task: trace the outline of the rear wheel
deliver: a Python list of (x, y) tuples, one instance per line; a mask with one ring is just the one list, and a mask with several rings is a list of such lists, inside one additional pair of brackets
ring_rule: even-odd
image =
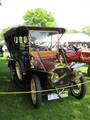
[(16, 62), (15, 65), (16, 73), (19, 80), (22, 80), (22, 73), (21, 68), (19, 62)]
[[(38, 77), (39, 76), (33, 75), (31, 79), (30, 86), (30, 90), (33, 91), (40, 91), (41, 89), (40, 81)], [(37, 92), (35, 93), (31, 93), (31, 99), (33, 104), (35, 108), (39, 108), (41, 104), (42, 97), (41, 92)]]
[[(75, 98), (80, 99), (81, 99), (85, 96), (86, 92), (86, 83), (85, 85), (84, 81), (85, 83), (84, 78), (83, 76), (81, 77), (74, 81), (76, 82), (72, 82), (74, 83), (72, 84), (77, 86), (70, 88), (71, 92), (71, 93)], [(76, 85), (77, 84), (79, 85)]]
[(17, 79), (17, 75), (15, 70), (11, 65), (10, 68), (10, 73), (11, 81), (15, 82), (18, 78)]
[(10, 71), (11, 79), (14, 83), (15, 81), (15, 84), (19, 86), (20, 88), (24, 88), (24, 87), (26, 83), (24, 80), (25, 78), (22, 74), (21, 67), (18, 61), (14, 62), (14, 63), (10, 65)]

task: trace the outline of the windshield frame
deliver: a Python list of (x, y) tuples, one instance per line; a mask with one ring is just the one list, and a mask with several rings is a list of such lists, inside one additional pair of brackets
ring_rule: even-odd
[[(62, 38), (63, 33), (58, 32), (60, 31), (54, 30), (56, 31), (52, 30), (54, 31), (50, 30), (29, 30), (29, 36), (30, 40), (29, 38), (30, 41), (29, 41), (31, 49), (32, 49), (31, 43), (31, 39), (32, 37), (31, 32), (35, 32), (40, 33), (38, 32), (45, 33), (53, 33), (49, 36), (51, 36), (51, 44), (50, 51), (53, 47), (52, 45), (53, 41), (52, 38), (53, 36), (51, 35), (56, 35), (57, 37), (57, 38), (56, 42), (54, 46), (57, 45), (57, 49), (59, 49), (60, 42), (61, 36)], [(48, 41), (47, 40), (47, 42), (48, 42)]]

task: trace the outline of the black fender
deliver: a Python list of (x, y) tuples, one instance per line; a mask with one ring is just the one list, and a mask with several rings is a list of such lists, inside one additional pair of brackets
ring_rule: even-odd
[(10, 59), (8, 62), (8, 67), (16, 68), (15, 67), (15, 60)]

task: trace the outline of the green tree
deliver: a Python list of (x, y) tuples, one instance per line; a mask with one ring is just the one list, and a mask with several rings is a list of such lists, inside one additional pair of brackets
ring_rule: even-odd
[(75, 29), (70, 29), (65, 32), (70, 33), (78, 33), (81, 32)]
[(3, 40), (3, 35), (1, 30), (0, 35), (0, 41)]
[(51, 12), (47, 12), (47, 11), (41, 8), (36, 8), (38, 9), (30, 9), (32, 10), (25, 12), (27, 13), (23, 16), (24, 22), (25, 20), (24, 25), (38, 26), (41, 26), (46, 27), (47, 26), (52, 27), (50, 26), (54, 27), (52, 26), (57, 26), (55, 20), (55, 19), (52, 13)]
[(9, 31), (10, 27), (7, 27), (3, 29), (2, 30), (0, 33), (0, 41), (4, 40), (4, 34), (8, 29)]
[(90, 35), (90, 26), (87, 26), (83, 28), (82, 31), (84, 33), (88, 35)]

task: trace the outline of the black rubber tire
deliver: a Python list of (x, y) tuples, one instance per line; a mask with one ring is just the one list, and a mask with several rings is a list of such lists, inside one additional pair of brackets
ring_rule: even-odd
[(16, 70), (15, 62), (14, 64), (9, 66), (10, 70), (11, 82), (13, 82), (18, 86), (21, 88), (24, 88), (26, 84), (27, 83), (23, 80), (26, 78), (22, 77), (24, 78), (20, 80), (18, 77)]
[(15, 67), (14, 69), (11, 65), (10, 68), (10, 73), (11, 81), (14, 82), (18, 79), (15, 69)]
[[(22, 81), (23, 78), (23, 75), (22, 75), (22, 70), (19, 62), (17, 61), (15, 62), (15, 70), (18, 78), (18, 80)], [(19, 75), (18, 75), (18, 73), (17, 73), (17, 68), (18, 68)], [(18, 66), (18, 67), (17, 67)], [(19, 77), (18, 76), (19, 76)]]
[[(30, 90), (32, 90), (32, 80), (34, 82), (35, 86), (35, 91), (40, 91), (41, 90), (41, 86), (40, 81), (38, 77), (39, 76), (34, 75), (31, 77), (30, 86)], [(31, 97), (32, 103), (33, 104), (35, 108), (39, 108), (41, 104), (42, 98), (42, 93), (40, 92), (35, 93), (36, 96), (35, 99), (35, 103), (33, 100), (32, 96), (34, 93), (31, 93)]]
[(90, 75), (90, 63), (88, 66), (87, 73), (89, 77)]
[[(72, 96), (73, 96), (78, 99), (81, 99), (85, 96), (86, 92), (86, 84), (84, 82), (85, 82), (84, 77), (82, 76), (79, 78), (80, 82), (80, 83), (84, 83), (84, 84), (81, 84), (81, 89), (79, 93), (77, 94), (72, 90), (76, 87), (70, 88), (70, 89)], [(76, 84), (75, 82), (74, 85)]]

